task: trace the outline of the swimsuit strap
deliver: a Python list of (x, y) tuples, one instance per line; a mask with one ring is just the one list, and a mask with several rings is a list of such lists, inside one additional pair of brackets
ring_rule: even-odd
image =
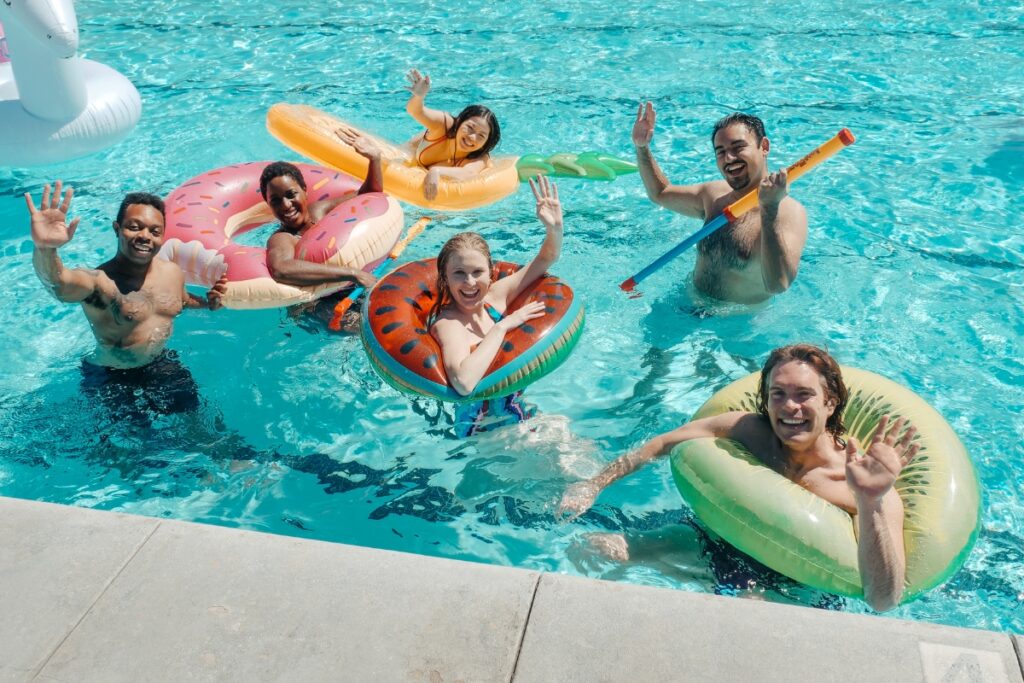
[[(439, 138), (435, 140), (431, 140), (427, 137), (428, 133), (425, 132), (418, 149), (416, 158), (420, 166), (426, 167), (422, 157), (427, 151), (439, 144), (445, 143), (448, 139), (445, 133)], [(450, 160), (450, 163), (455, 164), (453, 155)], [(425, 146), (423, 146), (423, 143), (430, 143)]]
[[(428, 137), (429, 130), (425, 131), (420, 141), (416, 150), (416, 160), (419, 165), (426, 168), (426, 164), (422, 161), (422, 156), (430, 149), (441, 143), (445, 143), (450, 140), (452, 143), (452, 152), (448, 157), (448, 164), (453, 167), (460, 167), (468, 161), (470, 161), (468, 157), (456, 160), (455, 140), (447, 136), (448, 126), (439, 138), (433, 140)], [(449, 115), (445, 121), (451, 118)], [(455, 119), (452, 119), (453, 124)], [(425, 145), (423, 143), (430, 143)]]
[[(417, 155), (417, 163), (426, 169), (426, 165), (422, 159), (422, 157), (428, 150), (437, 145), (452, 140), (444, 136), (438, 140), (431, 141), (424, 137), (423, 142), (431, 142), (428, 145), (419, 149)], [(468, 157), (456, 160), (454, 150), (448, 158), (448, 165), (452, 167), (460, 167), (470, 160)], [(454, 141), (452, 141), (454, 148)]]
[(498, 311), (495, 307), (490, 304), (485, 302), (484, 305), (485, 310), (491, 318), (495, 323), (501, 321), (505, 316), (505, 314)]
[[(505, 315), (497, 310), (495, 307), (490, 304), (485, 302), (484, 305), (484, 309), (495, 323), (496, 323), (503, 319)], [(479, 343), (470, 346), (470, 352), (474, 352), (479, 345)]]
[[(485, 302), (484, 305), (485, 310), (494, 322), (498, 322), (504, 318), (505, 314), (501, 313), (492, 305)], [(437, 321), (437, 315), (432, 312), (428, 317), (427, 322), (428, 329), (432, 327)]]

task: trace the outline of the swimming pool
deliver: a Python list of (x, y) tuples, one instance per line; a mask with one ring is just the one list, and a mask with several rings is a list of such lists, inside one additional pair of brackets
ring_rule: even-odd
[[(7, 302), (0, 310), (0, 345), (7, 359), (0, 373), (0, 494), (514, 566), (861, 611), (864, 605), (815, 594), (754, 566), (702, 532), (677, 494), (665, 462), (609, 488), (591, 514), (573, 525), (555, 524), (551, 513), (563, 488), (650, 436), (685, 421), (713, 391), (759, 366), (770, 348), (799, 340), (826, 345), (843, 363), (879, 372), (916, 390), (952, 423), (976, 463), (984, 490), (982, 531), (967, 565), (944, 586), (890, 614), (938, 623), (1024, 632), (1024, 475), (1019, 474), (1024, 428), (1024, 236), (1018, 225), (1024, 206), (1024, 87), (1008, 74), (1024, 73), (1024, 9), (1015, 4), (845, 2), (756, 7), (738, 3), (671, 3), (633, 8), (590, 0), (538, 4), (393, 2), (345, 8), (365, 15), (322, 16), (309, 5), (285, 2), (273, 8), (159, 1), (141, 13), (134, 2), (103, 0), (78, 7), (85, 55), (124, 72), (143, 94), (144, 117), (129, 140), (99, 155), (51, 168), (0, 170), (0, 271)], [(394, 139), (417, 132), (404, 112), (404, 71), (415, 65), (433, 75), (432, 105), (455, 108), (476, 100), (492, 105), (502, 121), (504, 153), (600, 150), (630, 157), (629, 133), (638, 98), (651, 98), (660, 112), (653, 151), (675, 182), (715, 177), (708, 136), (712, 122), (732, 109), (750, 110), (767, 121), (774, 166), (786, 165), (846, 125), (859, 141), (792, 189), (810, 212), (811, 234), (795, 287), (768, 305), (752, 308), (712, 307), (707, 317), (684, 284), (693, 254), (645, 281), (641, 299), (627, 299), (616, 285), (698, 225), (650, 205), (635, 174), (608, 184), (563, 181), (567, 241), (557, 269), (588, 305), (587, 329), (568, 363), (526, 392), (545, 414), (527, 429), (510, 428), (463, 443), (447, 438), (446, 416), (435, 403), (401, 397), (374, 376), (356, 338), (339, 338), (278, 311), (185, 313), (170, 343), (190, 369), (206, 405), (198, 416), (132, 421), (83, 397), (79, 363), (94, 343), (80, 311), (52, 302), (34, 277), (22, 194), (57, 176), (74, 185), (83, 226), (62, 255), (71, 265), (95, 265), (114, 253), (109, 224), (122, 193), (141, 188), (164, 194), (188, 177), (226, 163), (293, 156), (264, 131), (264, 113), (276, 101), (312, 104)], [(429, 214), (436, 219), (405, 255), (432, 256), (447, 237), (466, 228), (482, 231), (503, 260), (525, 259), (543, 239), (528, 192), (482, 210), (444, 216), (407, 207), (407, 221)], [(624, 565), (601, 557), (587, 537), (598, 531), (642, 536), (645, 553)]]

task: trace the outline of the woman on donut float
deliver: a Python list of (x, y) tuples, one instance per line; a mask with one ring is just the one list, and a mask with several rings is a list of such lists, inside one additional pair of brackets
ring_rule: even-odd
[(878, 612), (892, 608), (901, 602), (907, 563), (904, 542), (904, 505), (893, 486), (903, 470), (914, 458), (919, 447), (915, 440), (916, 429), (901, 418), (890, 424), (889, 414), (881, 418), (865, 452), (853, 437), (844, 439), (843, 411), (849, 396), (837, 362), (824, 351), (811, 345), (801, 344), (774, 349), (761, 371), (756, 412), (734, 411), (694, 420), (673, 431), (659, 435), (634, 452), (621, 457), (592, 479), (571, 486), (563, 496), (558, 512), (572, 519), (589, 509), (602, 489), (656, 458), (669, 453), (677, 444), (701, 438), (733, 439), (749, 450), (761, 463), (852, 516), (858, 529), (856, 556), (865, 601)]
[[(268, 165), (260, 176), (260, 192), (281, 226), (267, 241), (267, 266), (274, 280), (283, 284), (301, 286), (347, 281), (366, 289), (371, 288), (377, 280), (373, 275), (361, 269), (314, 262), (298, 258), (296, 248), (302, 236), (338, 205), (350, 197), (340, 197), (309, 203), (302, 172), (292, 164), (280, 161)], [(339, 130), (336, 134), (369, 161), (369, 167), (366, 179), (357, 191), (357, 196), (370, 192), (382, 192), (383, 183), (379, 149), (368, 139), (347, 130)], [(347, 295), (348, 287), (339, 294), (327, 297), (312, 304), (315, 315), (325, 321), (329, 320), (338, 297)], [(357, 328), (357, 308), (342, 322), (342, 330), (350, 332)]]
[(469, 105), (456, 116), (446, 112), (425, 107), (424, 101), (431, 84), (430, 77), (413, 68), (407, 75), (411, 96), (406, 106), (407, 112), (427, 129), (410, 142), (415, 162), (429, 170), (424, 180), (423, 190), (425, 199), (432, 200), (437, 196), (439, 180), (442, 176), (457, 180), (469, 179), (490, 166), (489, 154), (500, 142), (500, 129), (497, 118), (491, 110), (481, 105)]
[[(536, 215), (546, 229), (546, 237), (536, 257), (527, 266), (492, 283), (493, 264), (488, 244), (478, 233), (461, 233), (448, 240), (438, 255), (437, 297), (430, 318), (430, 331), (440, 346), (443, 365), (452, 388), (462, 396), (471, 394), (485, 375), (502, 346), (506, 334), (527, 322), (545, 315), (545, 304), (538, 301), (530, 302), (513, 311), (508, 310), (510, 303), (544, 274), (559, 257), (563, 233), (563, 216), (556, 186), (543, 176), (536, 183), (531, 178), (530, 185), (536, 199)], [(522, 403), (520, 391), (508, 396), (456, 406), (456, 433), (462, 438), (498, 426), (524, 421), (535, 413), (533, 408)]]

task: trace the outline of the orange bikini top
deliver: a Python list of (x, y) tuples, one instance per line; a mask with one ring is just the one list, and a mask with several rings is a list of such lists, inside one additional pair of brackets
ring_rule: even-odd
[[(448, 166), (459, 167), (470, 160), (466, 158), (455, 160), (455, 140), (452, 138), (448, 138), (446, 132), (439, 138), (431, 140), (428, 136), (428, 132), (424, 132), (423, 136), (418, 144), (415, 157), (418, 164), (425, 168), (429, 166), (423, 159), (424, 153), (440, 144), (451, 143), (450, 154), (446, 154)], [(429, 165), (435, 165), (441, 163), (439, 161)]]

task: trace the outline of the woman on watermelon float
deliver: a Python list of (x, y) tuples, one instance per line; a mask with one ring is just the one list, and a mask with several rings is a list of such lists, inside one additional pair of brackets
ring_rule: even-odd
[[(545, 314), (543, 302), (531, 302), (515, 311), (508, 311), (508, 306), (530, 285), (544, 274), (560, 255), (563, 232), (563, 215), (556, 186), (542, 176), (537, 182), (530, 180), (530, 185), (536, 199), (536, 215), (546, 229), (546, 236), (538, 254), (527, 266), (493, 283), (494, 268), (488, 245), (479, 234), (471, 232), (460, 233), (446, 242), (437, 258), (439, 295), (431, 315), (431, 332), (438, 342), (449, 383), (460, 395), (470, 395), (484, 376), (501, 347), (506, 333)], [(454, 426), (458, 436), (464, 437), (500, 426), (520, 422), (534, 415), (534, 408), (522, 404), (519, 391), (509, 396), (457, 406)]]

